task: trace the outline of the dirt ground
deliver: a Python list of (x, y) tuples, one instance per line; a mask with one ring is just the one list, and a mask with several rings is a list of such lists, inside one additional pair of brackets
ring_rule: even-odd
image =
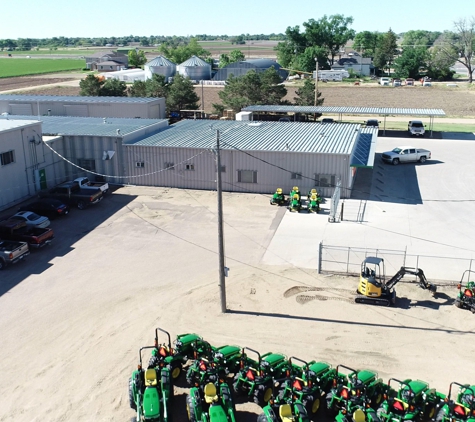
[[(443, 109), (448, 117), (475, 117), (475, 90), (470, 90), (465, 83), (460, 83), (458, 88), (448, 88), (443, 84), (435, 85), (430, 88), (418, 87), (402, 87), (394, 89), (390, 87), (380, 87), (376, 84), (367, 84), (362, 86), (346, 85), (334, 85), (321, 83), (319, 87), (326, 106), (392, 107), (401, 108), (438, 108)], [(30, 89), (17, 93), (33, 95), (79, 95), (79, 87), (63, 85), (48, 87), (43, 85), (72, 81), (65, 78), (59, 80), (35, 77), (14, 78), (0, 79), (0, 95), (2, 91), (42, 85), (39, 89)], [(214, 103), (221, 103), (218, 93), (224, 88), (211, 86), (203, 88), (204, 110), (212, 113)], [(288, 93), (285, 99), (294, 102), (296, 88), (292, 86), (287, 86)], [(195, 90), (201, 101), (202, 91), (201, 87), (196, 87)]]
[[(228, 313), (221, 314), (217, 273), (216, 200), (214, 192), (131, 186), (116, 190), (96, 206), (83, 211), (73, 210), (66, 218), (51, 221), (57, 238), (52, 246), (32, 253), (28, 260), (3, 272), (0, 285), (0, 374), (0, 421), (127, 421), (134, 415), (128, 404), (127, 382), (137, 362), (139, 347), (152, 344), (156, 326), (166, 329), (174, 336), (180, 333), (197, 332), (214, 345), (233, 344), (251, 347), (262, 352), (277, 351), (307, 360), (316, 359), (357, 368), (375, 369), (385, 381), (390, 377), (423, 379), (444, 393), (451, 381), (474, 382), (473, 347), (475, 320), (472, 315), (453, 306), (454, 287), (439, 286), (440, 296), (435, 299), (409, 282), (398, 285), (399, 307), (384, 308), (353, 304), (351, 300), (356, 284), (356, 279), (319, 274), (315, 271), (290, 265), (276, 266), (262, 265), (261, 260), (283, 216), (279, 209), (270, 206), (266, 195), (224, 194), (226, 266), (231, 268), (226, 283)], [(176, 398), (173, 413), (175, 422), (186, 422), (184, 384), (181, 380), (175, 390)], [(254, 422), (261, 409), (253, 403), (237, 402), (238, 421)]]

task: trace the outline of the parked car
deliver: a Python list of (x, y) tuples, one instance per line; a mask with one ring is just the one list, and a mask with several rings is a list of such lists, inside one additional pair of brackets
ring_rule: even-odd
[(70, 205), (78, 206), (76, 208), (83, 210), (89, 205), (99, 203), (103, 198), (103, 194), (99, 188), (93, 189), (81, 189), (77, 182), (65, 182), (53, 188), (48, 191), (40, 192), (40, 197), (53, 198), (58, 199)]
[(51, 198), (42, 198), (27, 205), (20, 207), (19, 211), (31, 211), (37, 213), (37, 214), (46, 216), (50, 218), (54, 218), (60, 216), (69, 214), (70, 210), (70, 207), (59, 200)]
[(100, 182), (92, 182), (86, 177), (81, 177), (74, 179), (74, 181), (72, 182), (77, 182), (79, 185), (81, 189), (100, 189), (103, 194), (105, 194), (109, 191), (109, 186), (107, 182), (104, 183)]
[(398, 165), (399, 163), (412, 162), (417, 162), (424, 163), (427, 159), (431, 159), (431, 151), (423, 149), (407, 146), (394, 148), (392, 151), (383, 152), (382, 156), (382, 160), (387, 163)]
[(406, 86), (414, 86), (415, 84), (415, 80), (412, 78), (406, 78), (405, 83)]
[(409, 132), (411, 136), (424, 136), (425, 132), (425, 127), (422, 121), (416, 120), (412, 121), (409, 121), (408, 126), (408, 132)]
[(332, 118), (323, 118), (321, 121), (322, 125), (324, 122), (325, 124), (328, 123), (335, 123), (334, 119)]
[(397, 78), (396, 77), (393, 81), (393, 86), (396, 87), (401, 86), (402, 84), (402, 83), (401, 79)]
[(50, 228), (28, 228), (25, 222), (12, 219), (7, 219), (9, 220), (0, 221), (0, 238), (23, 242), (27, 242), (30, 247), (35, 248), (41, 248), (51, 243), (54, 237), (54, 231)]
[(25, 222), (28, 228), (45, 228), (50, 225), (50, 221), (47, 217), (39, 215), (31, 211), (20, 211), (9, 218), (11, 219)]
[(379, 127), (379, 123), (381, 123), (376, 119), (368, 119), (365, 123), (366, 127)]
[(391, 78), (387, 77), (381, 77), (378, 82), (381, 86), (389, 86), (391, 82)]
[(7, 265), (14, 264), (26, 258), (30, 254), (28, 244), (25, 242), (21, 242), (4, 240), (0, 240), (0, 270), (3, 270)]

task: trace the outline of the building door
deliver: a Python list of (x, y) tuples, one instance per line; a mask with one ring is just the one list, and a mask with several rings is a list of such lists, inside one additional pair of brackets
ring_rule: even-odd
[(40, 189), (42, 190), (47, 189), (46, 173), (45, 169), (40, 169), (38, 174), (40, 183)]

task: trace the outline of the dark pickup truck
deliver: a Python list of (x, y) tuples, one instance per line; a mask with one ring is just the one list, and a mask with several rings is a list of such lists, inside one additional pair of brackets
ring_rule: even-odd
[(8, 219), (9, 220), (0, 221), (0, 238), (16, 241), (25, 242), (32, 248), (41, 248), (51, 243), (54, 237), (54, 233), (52, 229), (48, 228), (28, 228), (25, 222), (23, 221)]
[(0, 270), (3, 270), (7, 265), (14, 264), (26, 258), (29, 254), (29, 248), (27, 242), (20, 242), (5, 240), (0, 240)]
[(95, 189), (81, 189), (77, 182), (66, 182), (55, 187), (48, 191), (40, 193), (40, 197), (56, 198), (69, 205), (75, 206), (79, 209), (85, 209), (88, 205), (100, 202), (103, 198), (103, 194), (99, 188)]

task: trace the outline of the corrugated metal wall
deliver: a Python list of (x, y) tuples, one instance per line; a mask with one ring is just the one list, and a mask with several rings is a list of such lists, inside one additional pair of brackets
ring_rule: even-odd
[[(222, 166), (226, 168), (223, 173), (223, 190), (227, 191), (242, 192), (273, 193), (277, 187), (283, 188), (285, 192), (290, 191), (292, 187), (297, 185), (304, 194), (315, 186), (315, 175), (335, 175), (335, 182), (341, 179), (343, 187), (351, 188), (352, 174), (349, 167), (349, 156), (333, 154), (308, 154), (292, 152), (253, 152), (248, 154), (240, 151), (222, 150), (221, 155)], [(153, 186), (161, 186), (196, 189), (216, 190), (216, 165), (214, 153), (210, 150), (134, 145), (124, 145), (126, 173), (131, 177), (125, 181), (131, 184)], [(246, 170), (257, 171), (257, 183), (247, 183), (239, 182), (238, 175), (239, 170)], [(332, 195), (334, 188), (330, 187), (317, 188), (321, 195), (328, 197)], [(292, 179), (292, 172), (302, 174), (302, 179)], [(350, 191), (343, 188), (341, 197), (349, 197)], [(164, 170), (167, 164), (174, 165), (174, 170)], [(193, 170), (187, 169), (186, 165), (193, 165)]]

